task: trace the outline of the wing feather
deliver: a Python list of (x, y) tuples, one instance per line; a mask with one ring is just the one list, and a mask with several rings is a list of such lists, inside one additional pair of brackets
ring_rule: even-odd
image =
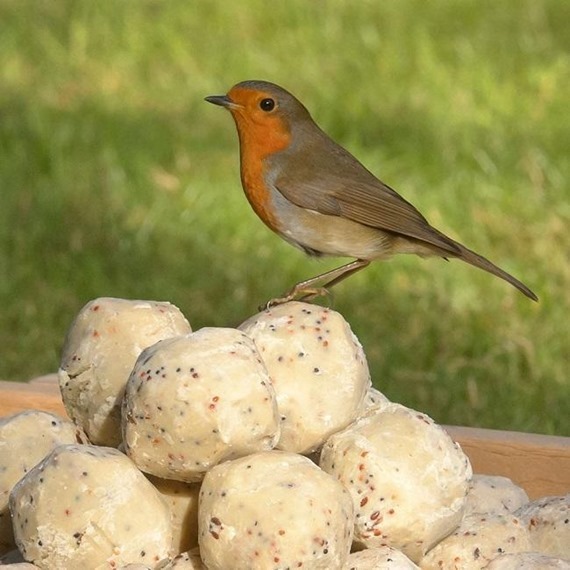
[(396, 234), (413, 238), (440, 248), (452, 255), (457, 255), (459, 250), (452, 240), (433, 228), (422, 214), (412, 205), (391, 188), (378, 179), (342, 147), (335, 145), (333, 152), (334, 160), (330, 161), (330, 168), (323, 169), (321, 160), (315, 160), (315, 156), (310, 152), (305, 153), (302, 167), (280, 169), (281, 173), (274, 181), (274, 186), (289, 200), (298, 206), (316, 211), (325, 215), (341, 216), (361, 224)]

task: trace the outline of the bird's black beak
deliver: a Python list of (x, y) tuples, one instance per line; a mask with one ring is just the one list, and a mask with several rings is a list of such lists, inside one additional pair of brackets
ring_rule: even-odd
[(231, 108), (235, 105), (230, 98), (226, 95), (216, 95), (210, 96), (205, 97), (205, 101), (220, 106), (227, 108)]

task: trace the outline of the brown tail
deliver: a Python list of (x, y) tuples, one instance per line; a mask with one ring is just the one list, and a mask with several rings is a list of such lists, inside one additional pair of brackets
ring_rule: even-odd
[(536, 294), (520, 281), (488, 260), (484, 257), (476, 253), (457, 242), (451, 239), (460, 252), (456, 257), (474, 266), (484, 270), (506, 281), (515, 287), (533, 301), (538, 301)]

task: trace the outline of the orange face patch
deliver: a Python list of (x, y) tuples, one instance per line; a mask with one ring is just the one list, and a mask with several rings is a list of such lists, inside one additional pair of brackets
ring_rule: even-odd
[(234, 118), (240, 138), (240, 145), (248, 147), (249, 158), (261, 160), (272, 153), (285, 149), (290, 144), (291, 132), (287, 120), (281, 113), (277, 104), (271, 111), (262, 110), (261, 102), (268, 99), (274, 99), (270, 93), (238, 87), (234, 87), (229, 91), (228, 96), (234, 104), (229, 110)]

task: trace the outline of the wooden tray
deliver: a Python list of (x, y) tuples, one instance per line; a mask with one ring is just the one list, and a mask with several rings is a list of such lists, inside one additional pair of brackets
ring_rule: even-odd
[[(475, 473), (506, 476), (525, 489), (531, 499), (552, 495), (562, 495), (570, 492), (570, 437), (562, 437), (454, 426), (445, 426), (452, 438), (458, 442), (469, 457)], [(37, 409), (52, 412), (65, 417), (65, 411), (61, 399), (55, 373), (32, 380), (27, 383), (20, 383), (0, 381), (0, 416), (10, 415), (26, 409)]]

